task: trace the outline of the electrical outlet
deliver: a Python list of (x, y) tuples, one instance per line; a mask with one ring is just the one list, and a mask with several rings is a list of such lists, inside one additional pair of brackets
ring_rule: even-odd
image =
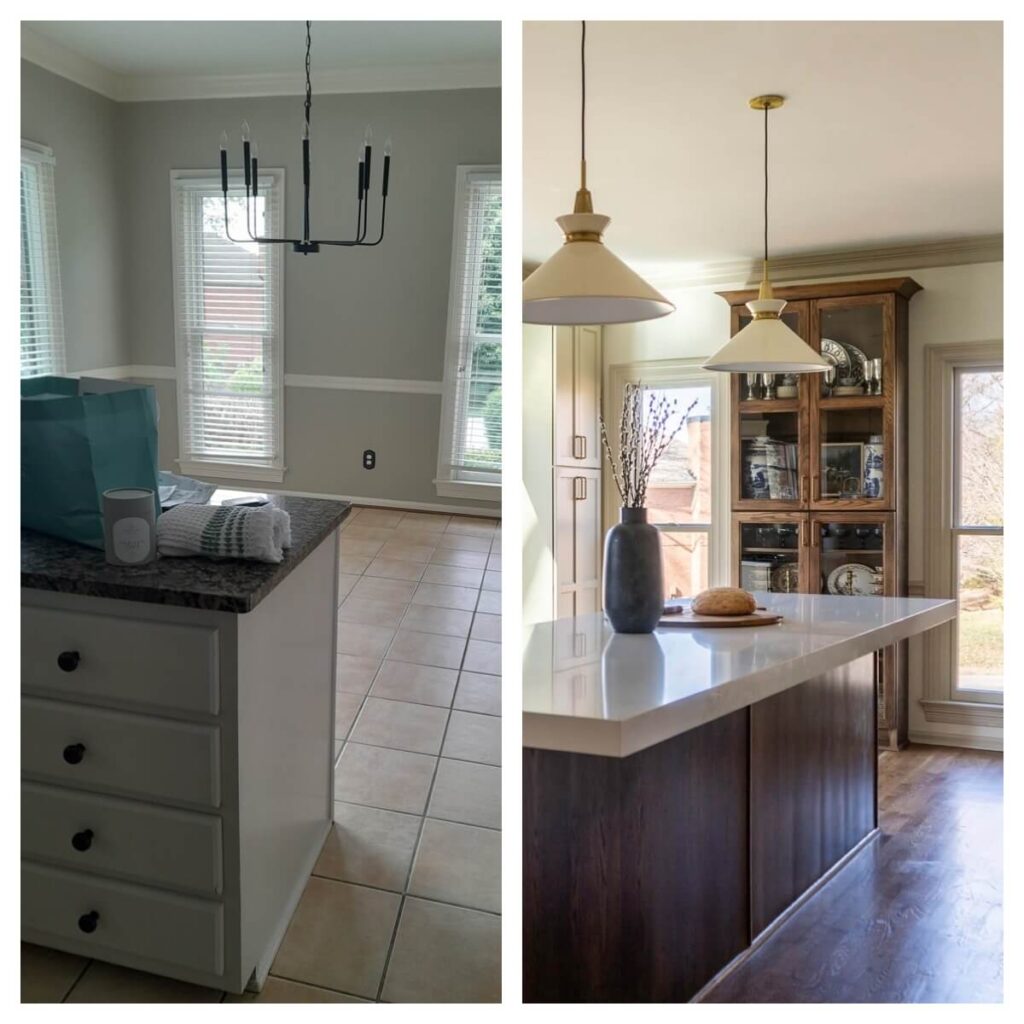
[(364, 469), (371, 470), (375, 468), (376, 462), (376, 455), (375, 451), (371, 449), (368, 449), (363, 452), (362, 463)]

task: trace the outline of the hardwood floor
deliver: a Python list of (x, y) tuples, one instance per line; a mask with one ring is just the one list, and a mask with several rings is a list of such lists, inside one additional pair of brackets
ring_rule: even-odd
[(1002, 999), (1002, 756), (998, 753), (913, 745), (900, 753), (882, 752), (879, 763), (879, 805), (881, 836), (778, 929), (749, 959), (705, 996), (704, 1002), (998, 1002)]

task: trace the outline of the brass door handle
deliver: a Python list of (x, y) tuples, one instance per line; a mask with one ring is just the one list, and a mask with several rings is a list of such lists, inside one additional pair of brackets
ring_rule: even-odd
[(586, 458), (586, 436), (577, 434), (573, 436), (573, 457), (577, 459), (581, 460)]
[(585, 500), (587, 496), (586, 478), (581, 476), (573, 477), (574, 500)]

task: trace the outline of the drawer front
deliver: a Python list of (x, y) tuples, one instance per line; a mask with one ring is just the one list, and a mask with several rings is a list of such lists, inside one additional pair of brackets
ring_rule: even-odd
[(219, 728), (54, 701), (22, 697), (22, 771), (30, 777), (80, 788), (108, 790), (127, 795), (213, 807), (220, 806)]
[(91, 702), (109, 700), (142, 706), (216, 715), (219, 708), (217, 629), (205, 627), (151, 622), (60, 610), (23, 607), (21, 625), (22, 686), (27, 690)]
[[(23, 935), (30, 940), (45, 942), (47, 935), (71, 941), (84, 953), (102, 958), (105, 950), (129, 953), (155, 961), (218, 974), (223, 973), (223, 908), (219, 903), (39, 865), (23, 861), (21, 895)], [(84, 931), (81, 924), (96, 925), (92, 931)]]
[(117, 798), (25, 782), (21, 788), (21, 853), (26, 859), (47, 861), (64, 867), (117, 875), (134, 881), (216, 895), (222, 892), (222, 827), (218, 816), (155, 806)]

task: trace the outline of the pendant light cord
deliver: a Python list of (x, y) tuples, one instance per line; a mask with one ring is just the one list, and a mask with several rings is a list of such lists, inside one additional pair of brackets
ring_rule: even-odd
[(764, 109), (764, 275), (767, 279), (768, 247), (768, 147), (768, 104), (766, 103)]
[(585, 123), (586, 107), (586, 58), (585, 54), (586, 40), (586, 21), (581, 21), (581, 43), (580, 54), (581, 76), (581, 162), (585, 164), (586, 156), (586, 127)]
[(311, 84), (311, 22), (306, 20), (306, 58), (305, 62), (306, 84), (306, 90), (304, 107), (305, 111), (305, 120), (307, 133), (310, 125), (310, 118), (312, 97)]

